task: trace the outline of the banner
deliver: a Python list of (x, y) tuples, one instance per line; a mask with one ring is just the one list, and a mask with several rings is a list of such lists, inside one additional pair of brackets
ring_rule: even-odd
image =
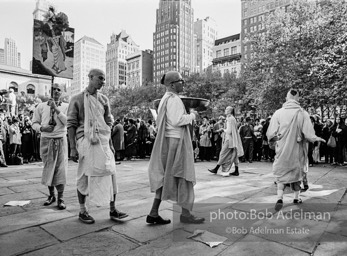
[(73, 79), (74, 37), (74, 29), (69, 27), (68, 16), (61, 12), (55, 14), (54, 8), (50, 7), (47, 13), (43, 16), (46, 18), (42, 21), (34, 19), (33, 38), (33, 50), (32, 73), (35, 74), (47, 75), (57, 77), (69, 78)]

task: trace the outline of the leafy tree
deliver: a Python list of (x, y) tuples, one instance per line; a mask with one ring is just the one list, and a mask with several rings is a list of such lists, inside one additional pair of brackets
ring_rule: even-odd
[(265, 22), (266, 32), (250, 36), (247, 40), (248, 44), (252, 45), (254, 52), (251, 60), (246, 64), (243, 76), (246, 80), (246, 93), (243, 101), (258, 105), (262, 109), (273, 111), (281, 106), (285, 98), (285, 94), (291, 86), (301, 90), (303, 107), (315, 109), (323, 105), (328, 106), (337, 102), (341, 102), (346, 89), (344, 76), (342, 75), (346, 68), (346, 2), (342, 0), (329, 0), (319, 1), (297, 0), (291, 4), (287, 10), (279, 9), (267, 15)]

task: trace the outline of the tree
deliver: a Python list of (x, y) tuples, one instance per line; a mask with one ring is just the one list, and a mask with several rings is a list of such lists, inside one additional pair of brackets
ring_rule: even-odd
[[(280, 9), (268, 14), (265, 20), (266, 32), (248, 37), (247, 41), (254, 51), (253, 58), (245, 66), (244, 76), (246, 80), (246, 88), (245, 101), (254, 102), (264, 109), (272, 111), (280, 107), (284, 100), (287, 90), (293, 87), (301, 90), (302, 96), (302, 105), (307, 108), (311, 107), (315, 109), (323, 104), (328, 105), (340, 100), (346, 88), (343, 73), (346, 68), (346, 4), (344, 0), (329, 0), (319, 1), (297, 0), (291, 4), (287, 10)], [(330, 99), (329, 95), (334, 95)]]

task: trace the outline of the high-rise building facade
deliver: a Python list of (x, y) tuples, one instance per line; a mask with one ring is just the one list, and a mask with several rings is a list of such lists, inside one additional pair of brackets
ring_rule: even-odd
[(194, 30), (193, 26), (194, 12), (191, 4), (191, 0), (160, 0), (159, 5), (159, 9), (156, 10), (156, 24), (155, 31), (153, 34), (153, 48), (154, 58), (153, 56), (154, 66), (154, 83), (159, 85), (161, 77), (164, 73), (170, 70), (176, 70), (186, 76), (195, 71), (194, 62)]
[(213, 72), (220, 71), (222, 75), (226, 73), (232, 73), (239, 77), (241, 69), (241, 45), (240, 34), (236, 34), (231, 36), (216, 40), (213, 49)]
[(126, 32), (127, 31), (123, 30), (118, 34), (112, 34), (110, 39), (112, 40), (107, 44), (106, 57), (106, 87), (116, 88), (115, 87), (127, 85), (127, 70), (126, 68), (127, 64), (126, 60), (127, 56), (131, 54), (139, 51), (139, 47)]
[(128, 55), (127, 59), (127, 86), (132, 87), (146, 86), (147, 85), (153, 82), (153, 51), (149, 50), (145, 50)]
[(4, 49), (1, 49), (0, 47), (0, 65), (4, 65), (5, 63), (5, 58)]
[(73, 79), (71, 83), (71, 87), (70, 91), (72, 96), (77, 94), (84, 90), (88, 86), (89, 82), (88, 74), (91, 69), (96, 68), (103, 70), (105, 73), (105, 47), (92, 37), (84, 36), (75, 43), (74, 56), (74, 60)]
[(270, 12), (275, 10), (277, 8), (285, 8), (290, 4), (292, 0), (246, 0), (242, 0), (241, 11), (241, 47), (242, 61), (244, 62), (251, 58), (253, 53), (252, 47), (252, 43), (244, 43), (246, 38), (247, 37), (252, 34), (261, 33), (265, 33), (265, 28), (264, 23), (265, 19), (265, 15)]
[(4, 51), (4, 53), (5, 65), (17, 67), (20, 67), (18, 62), (18, 58), (20, 58), (20, 55), (18, 55), (17, 47), (15, 41), (15, 40), (9, 38), (5, 38)]
[(196, 57), (196, 61), (197, 71), (201, 73), (205, 72), (208, 66), (212, 65), (213, 53), (213, 48), (218, 35), (217, 30), (217, 25), (215, 21), (210, 17), (206, 17), (206, 18), (201, 20), (199, 19), (194, 22), (194, 32), (196, 35), (196, 53), (193, 55)]

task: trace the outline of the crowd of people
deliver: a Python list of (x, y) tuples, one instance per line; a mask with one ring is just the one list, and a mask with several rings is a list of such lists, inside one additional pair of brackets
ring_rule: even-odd
[[(21, 114), (12, 116), (3, 109), (0, 109), (0, 143), (2, 143), (2, 150), (0, 153), (0, 167), (5, 167), (9, 164), (15, 164), (28, 163), (36, 161), (41, 161), (40, 150), (40, 144), (41, 132), (33, 129), (32, 124), (33, 115), (34, 111), (30, 111), (27, 115)], [(116, 152), (115, 157), (116, 161), (143, 159), (150, 157), (154, 141), (157, 133), (156, 122), (150, 119), (146, 121), (138, 118), (125, 118), (121, 119), (116, 119), (113, 124), (111, 134), (112, 143)], [(334, 119), (326, 119), (322, 120), (318, 115), (311, 115), (310, 118), (313, 125), (316, 135), (325, 139), (325, 143), (314, 142), (309, 144), (309, 149), (308, 153), (310, 166), (323, 162), (329, 164), (342, 166), (347, 160), (347, 120), (338, 116)], [(240, 135), (244, 152), (244, 156), (239, 158), (241, 162), (266, 161), (274, 162), (275, 152), (270, 146), (266, 134), (271, 118), (271, 116), (265, 119), (245, 117), (236, 118), (238, 131)], [(209, 161), (214, 160), (218, 161), (220, 152), (222, 148), (222, 142), (225, 135), (223, 128), (226, 128), (226, 117), (222, 115), (217, 119), (204, 116), (201, 120), (194, 123), (192, 140), (195, 154), (195, 161)], [(335, 142), (328, 146), (329, 140)]]
[[(327, 142), (317, 142), (309, 143), (308, 158), (309, 156), (309, 167), (319, 163), (325, 163), (333, 165), (338, 165), (342, 166), (347, 160), (347, 120), (338, 116), (334, 119), (326, 119), (322, 120), (318, 115), (311, 115), (310, 119), (314, 127), (316, 136), (323, 138)], [(271, 120), (271, 115), (265, 119), (246, 117), (236, 118), (238, 131), (241, 138), (244, 152), (244, 156), (240, 157), (240, 162), (267, 161), (274, 162), (275, 150), (270, 145), (266, 134)], [(222, 142), (225, 135), (223, 128), (226, 128), (226, 116), (221, 116), (217, 119), (209, 118), (205, 116), (202, 121), (195, 122), (194, 129), (193, 144), (196, 150), (196, 160), (205, 161), (218, 160), (222, 146)], [(329, 139), (334, 142), (336, 143), (329, 143)]]

